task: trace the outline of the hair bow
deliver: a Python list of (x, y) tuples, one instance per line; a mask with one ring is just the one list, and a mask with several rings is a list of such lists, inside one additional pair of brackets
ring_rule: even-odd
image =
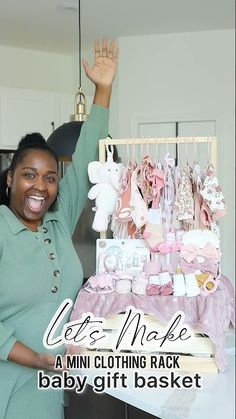
[(160, 286), (160, 294), (164, 296), (165, 296), (169, 295), (173, 293), (173, 286), (171, 281), (167, 282), (169, 283)]
[(180, 256), (184, 259), (189, 263), (190, 263), (197, 257), (203, 257), (205, 261), (205, 259), (212, 259), (216, 261), (218, 261), (220, 257), (220, 253), (218, 249), (215, 248), (211, 243), (207, 243), (206, 247), (201, 248), (198, 246), (189, 244), (187, 245), (182, 246), (180, 253)]

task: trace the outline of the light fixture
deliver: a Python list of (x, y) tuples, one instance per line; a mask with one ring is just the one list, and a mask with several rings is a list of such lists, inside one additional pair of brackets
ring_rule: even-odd
[(71, 160), (71, 157), (75, 149), (82, 125), (86, 118), (86, 101), (85, 96), (82, 91), (81, 74), (81, 19), (80, 4), (80, 0), (78, 0), (78, 59), (79, 81), (79, 86), (78, 91), (75, 96), (74, 103), (74, 113), (70, 117), (70, 122), (66, 123), (54, 130), (47, 140), (48, 145), (51, 147), (61, 161), (66, 160)]

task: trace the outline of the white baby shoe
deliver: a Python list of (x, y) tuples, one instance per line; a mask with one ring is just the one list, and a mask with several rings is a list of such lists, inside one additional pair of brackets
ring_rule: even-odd
[(184, 275), (180, 273), (173, 275), (173, 286), (174, 290), (173, 295), (176, 296), (184, 296), (186, 292), (186, 289)]
[(186, 295), (189, 297), (194, 297), (200, 294), (200, 289), (197, 282), (195, 275), (192, 273), (188, 274), (185, 274), (186, 293)]

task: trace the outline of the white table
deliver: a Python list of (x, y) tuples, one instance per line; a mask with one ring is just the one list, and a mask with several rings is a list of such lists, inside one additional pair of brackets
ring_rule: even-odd
[[(201, 379), (202, 388), (185, 389), (155, 388), (136, 389), (132, 387), (133, 379), (133, 371), (126, 370), (121, 372), (126, 372), (128, 388), (110, 388), (105, 390), (106, 393), (131, 405), (162, 419), (221, 419), (234, 419), (235, 415), (234, 411), (235, 405), (235, 356), (231, 354), (228, 357), (228, 367), (226, 373), (214, 374), (216, 373), (201, 374), (202, 380)], [(88, 384), (92, 385), (94, 376), (105, 374), (109, 371), (100, 369), (94, 370), (73, 371), (74, 374), (88, 374)], [(139, 370), (141, 375), (145, 376), (156, 375), (168, 375), (168, 371)], [(192, 375), (183, 373), (181, 375)]]

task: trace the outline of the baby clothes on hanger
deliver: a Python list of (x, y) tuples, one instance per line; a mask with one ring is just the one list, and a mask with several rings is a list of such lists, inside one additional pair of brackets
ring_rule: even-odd
[(200, 192), (202, 185), (202, 175), (200, 166), (196, 161), (195, 163), (192, 170), (192, 183), (193, 191), (194, 211), (194, 224), (193, 228), (198, 229), (202, 227), (201, 214), (201, 207), (203, 203), (203, 199), (201, 195), (200, 196)]
[(194, 228), (196, 229), (201, 228), (206, 229), (210, 229), (215, 230), (212, 228), (213, 222), (212, 217), (212, 213), (206, 201), (203, 197), (201, 193), (203, 186), (204, 175), (202, 172), (199, 164), (195, 163), (193, 168), (192, 175), (193, 188), (194, 206)]
[[(147, 155), (141, 160), (140, 164), (130, 162), (124, 177), (120, 194), (116, 204), (116, 210), (113, 215), (112, 228), (114, 238), (143, 238), (157, 258), (161, 266), (160, 273), (169, 274), (171, 278), (178, 273), (185, 277), (186, 287), (190, 280), (188, 275), (198, 280), (200, 288), (210, 276), (214, 281), (208, 286), (215, 289), (215, 279), (220, 275), (220, 252), (206, 242), (203, 247), (198, 238), (193, 247), (184, 241), (185, 235), (191, 232), (201, 231), (218, 233), (218, 219), (226, 213), (224, 198), (212, 165), (209, 164), (206, 175), (202, 170), (199, 163), (195, 161), (192, 170), (187, 162), (182, 171), (175, 164), (175, 159), (167, 152), (162, 165), (160, 161), (155, 165), (151, 156)], [(147, 294), (154, 295), (157, 291), (160, 295), (160, 277), (150, 279), (147, 289)], [(101, 281), (100, 286), (104, 287), (105, 282)], [(187, 160), (187, 145), (185, 145), (186, 153), (186, 162)], [(142, 277), (143, 290), (145, 285)]]
[(147, 205), (146, 205), (137, 185), (137, 175), (139, 171), (139, 166), (135, 163), (130, 162), (125, 172), (125, 175), (122, 180), (123, 189), (117, 199), (116, 203), (116, 207), (114, 215), (112, 219), (112, 224), (111, 229), (112, 229), (114, 238), (139, 238), (141, 234), (141, 229), (147, 222), (148, 216), (147, 218), (148, 210)]
[(129, 204), (131, 212), (131, 217), (137, 229), (139, 229), (145, 225), (147, 223), (148, 219), (148, 209), (146, 204), (138, 188), (137, 181), (137, 173), (139, 169), (137, 168), (132, 171), (131, 177), (130, 196), (130, 200)]
[(175, 185), (174, 178), (175, 162), (174, 158), (171, 157), (170, 153), (167, 153), (164, 159), (164, 165), (163, 163), (164, 171), (164, 176), (163, 199), (163, 223), (165, 235), (171, 230), (172, 224), (173, 207), (175, 196)]
[(152, 201), (152, 173), (155, 168), (155, 165), (152, 159), (149, 155), (146, 155), (141, 161), (139, 166), (139, 170), (137, 178), (137, 182), (138, 186), (139, 187), (142, 194), (143, 198), (147, 205), (149, 205)]
[(162, 190), (164, 186), (164, 172), (159, 164), (157, 164), (157, 165), (153, 170), (152, 172), (148, 174), (148, 179), (152, 186), (151, 193), (152, 208), (157, 208), (159, 204), (160, 199)]
[(129, 223), (130, 222), (117, 222), (116, 216), (114, 212), (112, 217), (111, 224), (111, 230), (113, 234), (113, 238), (116, 239), (128, 239), (129, 237), (128, 229)]
[(116, 202), (115, 211), (113, 214), (111, 225), (111, 229), (113, 233), (113, 237), (119, 239), (123, 238), (124, 239), (129, 238), (129, 234), (128, 229), (129, 224), (132, 220), (130, 204), (131, 194), (131, 181), (132, 171), (134, 167), (133, 163), (130, 162), (124, 172), (121, 183), (122, 188)]
[(208, 208), (208, 212), (209, 224), (211, 230), (220, 238), (220, 231), (218, 223), (219, 218), (226, 215), (226, 206), (224, 197), (220, 186), (217, 178), (215, 174), (215, 170), (212, 164), (210, 163), (207, 168), (205, 178), (200, 192), (203, 199), (204, 205)]
[[(178, 214), (175, 206), (173, 203), (172, 220), (172, 230), (176, 232), (176, 236), (178, 232), (181, 232), (181, 237), (182, 235), (181, 225), (178, 218)], [(174, 178), (175, 198), (176, 200), (176, 192), (178, 189), (180, 183), (181, 177), (181, 172), (179, 166), (177, 166), (175, 167)], [(176, 237), (176, 239), (178, 242), (178, 237)], [(175, 204), (175, 199), (174, 202)]]
[(146, 225), (143, 233), (143, 237), (147, 242), (151, 250), (157, 251), (159, 244), (164, 241), (163, 230), (162, 212), (160, 204), (161, 191), (164, 185), (164, 171), (158, 168), (154, 168), (152, 173), (148, 175), (148, 179), (152, 182), (152, 206), (148, 212), (148, 221)]
[(123, 176), (122, 181), (123, 190), (118, 197), (116, 203), (115, 213), (117, 222), (126, 222), (131, 220), (132, 219), (131, 214), (130, 204), (131, 190), (131, 183), (132, 167), (128, 165), (128, 169), (127, 167)]
[(183, 170), (180, 182), (178, 188), (176, 192), (176, 197), (174, 205), (176, 212), (178, 220), (182, 222), (183, 230), (187, 231), (193, 228), (193, 219), (194, 215), (193, 202), (193, 195), (190, 170), (188, 163), (187, 162)]
[(209, 164), (207, 168), (206, 175), (200, 192), (203, 198), (207, 204), (212, 214), (212, 221), (216, 221), (222, 216), (226, 215), (226, 206), (224, 197), (220, 186), (217, 177), (216, 177), (214, 168), (212, 164)]

